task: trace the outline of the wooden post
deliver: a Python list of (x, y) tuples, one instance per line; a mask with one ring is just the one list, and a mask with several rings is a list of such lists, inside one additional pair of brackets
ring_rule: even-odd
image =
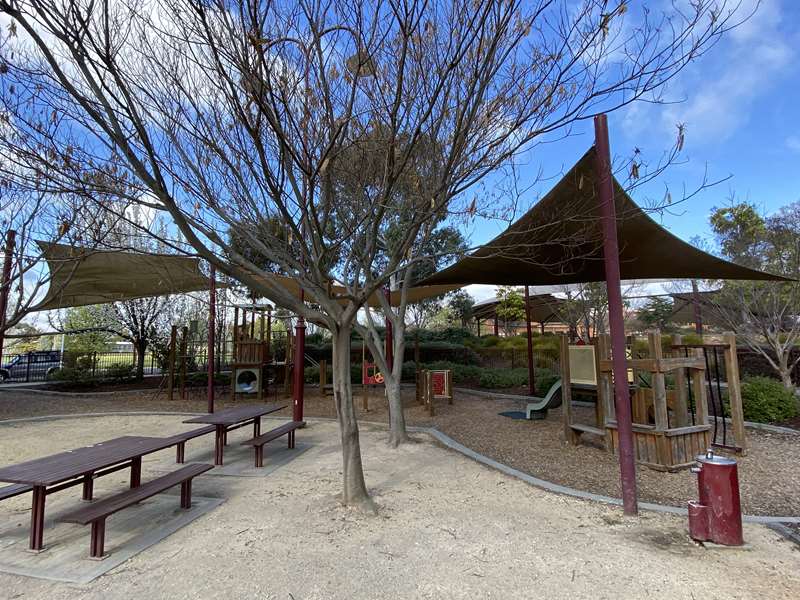
[(179, 393), (181, 400), (185, 400), (186, 388), (186, 367), (188, 336), (188, 327), (183, 326), (180, 345), (180, 380)]
[(741, 449), (743, 455), (747, 453), (748, 445), (745, 431), (737, 351), (736, 338), (734, 332), (724, 332), (723, 339), (726, 345), (724, 352), (729, 401), (731, 413), (731, 418), (735, 442)]
[(425, 370), (424, 373), (425, 381), (424, 392), (424, 396), (428, 406), (428, 412), (429, 416), (434, 416), (433, 386), (432, 383), (432, 372), (429, 370)]
[(613, 436), (612, 431), (608, 426), (609, 420), (615, 420), (614, 397), (612, 380), (610, 372), (601, 372), (599, 368), (599, 364), (601, 360), (607, 360), (611, 357), (609, 352), (610, 342), (608, 334), (600, 334), (596, 339), (596, 354), (598, 365), (597, 371), (598, 377), (598, 403), (603, 405), (603, 411), (606, 449), (613, 449)]
[(231, 402), (235, 402), (236, 398), (236, 367), (238, 360), (237, 354), (238, 350), (239, 320), (239, 307), (234, 305), (234, 316), (232, 332), (232, 344), (231, 367), (231, 394), (230, 398)]
[(290, 362), (293, 355), (292, 346), (293, 348), (291, 326), (287, 327), (286, 336), (285, 371), (284, 391), (288, 396), (291, 392), (291, 381), (292, 377), (291, 364)]
[(569, 342), (567, 337), (560, 333), (560, 359), (562, 386), (562, 417), (565, 441), (570, 444), (574, 445), (579, 442), (579, 436), (571, 429), (572, 419), (571, 392), (571, 381), (569, 355)]
[(535, 375), (533, 354), (532, 333), (530, 306), (530, 301), (529, 286), (526, 285), (524, 289), (525, 295), (526, 333), (527, 331), (527, 362), (529, 379), (529, 383), (528, 387), (530, 396), (535, 396)]
[[(696, 417), (696, 423), (699, 425), (708, 425), (708, 408), (706, 394), (706, 387), (703, 369), (692, 369), (691, 374), (693, 393), (695, 403)], [(696, 348), (694, 353), (697, 359), (703, 362), (704, 358), (703, 352), (701, 348)]]
[[(688, 384), (686, 376), (685, 368), (680, 368), (675, 371), (674, 379), (675, 383), (674, 420), (674, 427), (680, 427), (688, 426), (689, 422), (688, 393)], [(672, 339), (673, 345), (678, 346), (683, 343), (681, 334), (673, 334)], [(681, 349), (676, 349), (674, 356), (678, 358), (682, 358), (683, 354)]]
[(446, 375), (447, 379), (446, 382), (448, 394), (448, 402), (452, 405), (454, 401), (453, 377), (453, 370), (448, 370)]
[(702, 314), (701, 310), (699, 292), (696, 280), (692, 280), (692, 299), (694, 311), (696, 333), (699, 335), (703, 335), (703, 329)]
[(327, 362), (324, 358), (319, 361), (319, 381), (320, 393), (323, 397), (325, 394), (325, 388), (327, 384)]
[[(665, 431), (669, 428), (667, 403), (665, 381), (665, 374), (660, 371), (651, 371), (651, 383), (653, 394), (655, 425), (657, 431)], [(656, 361), (661, 361), (663, 357), (660, 332), (656, 330), (648, 333), (648, 342), (650, 358)]]
[(362, 401), (362, 410), (365, 412), (369, 412), (369, 404), (370, 388), (371, 386), (366, 383), (362, 381), (362, 390), (363, 394)]
[(168, 400), (173, 401), (173, 394), (175, 370), (176, 346), (177, 330), (177, 326), (173, 325), (171, 328), (168, 361)]

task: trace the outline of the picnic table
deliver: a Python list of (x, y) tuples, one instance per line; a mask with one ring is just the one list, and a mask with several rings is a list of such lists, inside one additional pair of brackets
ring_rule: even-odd
[(141, 464), (143, 456), (175, 445), (175, 441), (169, 438), (134, 436), (123, 436), (92, 445), (0, 468), (0, 481), (31, 486), (33, 491), (30, 538), (29, 548), (34, 551), (41, 551), (43, 547), (43, 538), (45, 503), (46, 496), (83, 483), (82, 499), (87, 501), (92, 500), (94, 479), (130, 467), (130, 488), (141, 486)]
[(287, 407), (287, 404), (270, 403), (261, 405), (250, 405), (238, 406), (186, 420), (183, 423), (196, 423), (211, 424), (216, 427), (215, 438), (215, 454), (214, 465), (223, 465), (223, 451), (226, 441), (227, 432), (252, 423), (254, 427), (254, 439), (260, 435), (261, 417), (268, 414), (279, 411)]

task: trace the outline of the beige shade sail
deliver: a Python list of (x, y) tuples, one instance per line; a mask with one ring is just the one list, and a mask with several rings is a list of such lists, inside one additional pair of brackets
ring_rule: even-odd
[(48, 310), (105, 303), (147, 297), (204, 290), (209, 288), (209, 278), (199, 270), (200, 259), (173, 255), (147, 254), (106, 250), (96, 250), (42, 242), (38, 242), (50, 270), (51, 278), (47, 295), (33, 310)]
[[(594, 173), (595, 151), (592, 147), (545, 196), (502, 234), (451, 266), (423, 280), (421, 285), (462, 284), (527, 285), (557, 285), (605, 281), (602, 245), (602, 232)], [(638, 206), (615, 179), (614, 183), (621, 280), (680, 279), (716, 279), (788, 281), (783, 277), (747, 268), (706, 253), (685, 242), (659, 225)]]
[[(50, 284), (47, 295), (33, 310), (40, 311), (121, 301), (139, 298), (207, 290), (209, 286), (209, 278), (200, 271), (200, 259), (174, 255), (136, 253), (110, 250), (96, 250), (42, 242), (38, 242), (46, 260), (51, 274)], [(414, 287), (408, 290), (408, 301), (412, 303), (445, 294), (463, 286), (456, 284)], [(296, 297), (300, 298), (300, 286), (297, 280), (289, 276), (261, 274), (255, 277), (283, 288)], [(333, 296), (347, 293), (344, 287), (334, 285), (329, 289)], [(377, 293), (370, 297), (369, 306), (380, 307), (380, 300)], [(400, 300), (400, 292), (391, 292), (391, 304), (397, 306)], [(314, 299), (307, 295), (309, 302)]]

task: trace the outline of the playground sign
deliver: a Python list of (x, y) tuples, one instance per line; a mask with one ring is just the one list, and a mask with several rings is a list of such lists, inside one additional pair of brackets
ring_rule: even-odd
[(378, 369), (377, 364), (364, 361), (362, 363), (362, 385), (371, 385), (382, 384), (384, 381), (384, 376)]
[(450, 371), (444, 370), (431, 370), (431, 386), (434, 399), (435, 398), (443, 398), (448, 399), (452, 396), (448, 385), (449, 379), (448, 375)]

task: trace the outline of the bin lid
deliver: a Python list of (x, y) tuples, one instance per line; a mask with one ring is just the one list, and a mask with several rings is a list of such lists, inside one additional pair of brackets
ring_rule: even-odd
[(735, 459), (723, 456), (716, 455), (710, 448), (705, 454), (701, 454), (696, 456), (697, 462), (706, 464), (729, 465), (733, 465), (737, 464)]

